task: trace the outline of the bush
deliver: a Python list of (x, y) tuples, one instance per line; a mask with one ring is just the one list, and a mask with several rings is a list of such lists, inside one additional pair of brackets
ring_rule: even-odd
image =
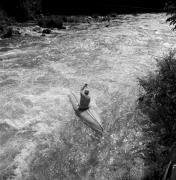
[(1, 0), (2, 2), (0, 4), (5, 12), (6, 12), (8, 16), (10, 16), (14, 17), (17, 21), (22, 22), (24, 22), (28, 20), (34, 20), (36, 16), (37, 15), (41, 13), (41, 0), (12, 0), (14, 1), (8, 0)]
[(174, 2), (170, 1), (168, 2), (167, 2), (165, 6), (165, 10), (167, 11), (167, 15), (171, 16), (168, 18), (167, 18), (166, 22), (169, 22), (171, 24), (169, 25), (174, 25), (173, 30), (176, 30), (176, 3), (173, 1)]
[(147, 161), (147, 162), (151, 168), (153, 173), (158, 174), (158, 178), (162, 176), (165, 166), (168, 161), (168, 156), (170, 147), (172, 146), (175, 141), (176, 137), (176, 56), (175, 58), (176, 51), (172, 50), (166, 55), (162, 58), (157, 60), (157, 64), (158, 70), (154, 74), (150, 74), (148, 77), (139, 79), (139, 85), (143, 88), (144, 92), (139, 99), (139, 108), (147, 117), (146, 119), (140, 122), (142, 124), (143, 132), (148, 142), (146, 140), (147, 148), (145, 152)]
[(11, 17), (11, 19), (7, 17), (7, 15), (1, 8), (0, 10), (0, 37), (4, 38), (8, 38), (12, 36), (13, 32), (12, 28), (10, 27), (11, 25), (14, 21), (13, 21)]
[(9, 19), (4, 11), (0, 9), (0, 26), (11, 25), (9, 24), (13, 21), (10, 19)]
[(38, 25), (45, 28), (56, 28), (60, 29), (63, 28), (63, 23), (62, 19), (58, 16), (47, 16), (45, 17), (44, 17), (38, 20)]

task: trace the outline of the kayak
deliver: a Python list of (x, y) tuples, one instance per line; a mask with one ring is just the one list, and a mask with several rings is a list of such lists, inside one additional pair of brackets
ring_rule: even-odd
[(100, 117), (98, 113), (97, 113), (91, 105), (89, 108), (90, 109), (84, 110), (83, 111), (78, 109), (79, 105), (79, 100), (76, 95), (72, 92), (72, 93), (68, 95), (71, 103), (76, 114), (85, 124), (93, 130), (102, 134), (103, 130), (101, 123), (102, 122)]

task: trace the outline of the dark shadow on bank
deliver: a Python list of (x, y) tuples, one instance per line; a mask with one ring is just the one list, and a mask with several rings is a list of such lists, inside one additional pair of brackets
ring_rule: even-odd
[(19, 21), (23, 22), (23, 21), (32, 19), (36, 19), (38, 15), (42, 14), (45, 15), (54, 15), (52, 14), (59, 15), (90, 15), (97, 14), (104, 15), (112, 13), (120, 14), (124, 14), (147, 13), (154, 13), (163, 12), (164, 4), (165, 0), (155, 3), (152, 1), (139, 1), (133, 1), (125, 0), (123, 1), (121, 0), (117, 2), (112, 0), (107, 2), (103, 2), (99, 0), (93, 1), (94, 0), (86, 1), (65, 1), (59, 2), (55, 0), (33, 0), (31, 3), (31, 0), (20, 1), (18, 0), (10, 1), (12, 0), (2, 0), (0, 3), (0, 9), (2, 9), (6, 12), (8, 16), (14, 17)]

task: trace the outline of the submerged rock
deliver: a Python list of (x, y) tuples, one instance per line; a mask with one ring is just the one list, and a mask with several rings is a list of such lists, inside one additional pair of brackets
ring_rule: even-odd
[(50, 34), (51, 32), (51, 30), (49, 29), (44, 29), (42, 32), (42, 34)]
[(41, 27), (37, 26), (36, 25), (33, 29), (33, 31), (40, 33), (42, 32)]
[(3, 31), (5, 31), (1, 37), (4, 38), (8, 38), (12, 37), (13, 33), (13, 32), (12, 28), (8, 28)]
[(15, 35), (20, 35), (21, 34), (20, 29), (21, 28), (14, 29), (16, 28), (10, 27), (4, 27), (1, 31), (2, 35), (1, 38), (9, 38)]

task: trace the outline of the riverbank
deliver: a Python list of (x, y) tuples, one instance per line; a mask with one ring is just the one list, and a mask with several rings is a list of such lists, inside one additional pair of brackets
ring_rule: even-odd
[(86, 28), (86, 26), (90, 25), (93, 23), (104, 23), (106, 27), (107, 26), (108, 26), (111, 19), (117, 18), (118, 14), (112, 14), (104, 16), (97, 15), (87, 16), (62, 16), (58, 15), (44, 16), (42, 15), (34, 20), (21, 23), (18, 22), (14, 19), (6, 16), (5, 14), (1, 13), (0, 18), (1, 21), (0, 26), (0, 38), (9, 38), (13, 36), (23, 36), (27, 35), (34, 36), (44, 36), (47, 34), (51, 34), (51, 33), (56, 31), (57, 30), (74, 28), (75, 27), (77, 28), (79, 24), (84, 24), (84, 28)]

